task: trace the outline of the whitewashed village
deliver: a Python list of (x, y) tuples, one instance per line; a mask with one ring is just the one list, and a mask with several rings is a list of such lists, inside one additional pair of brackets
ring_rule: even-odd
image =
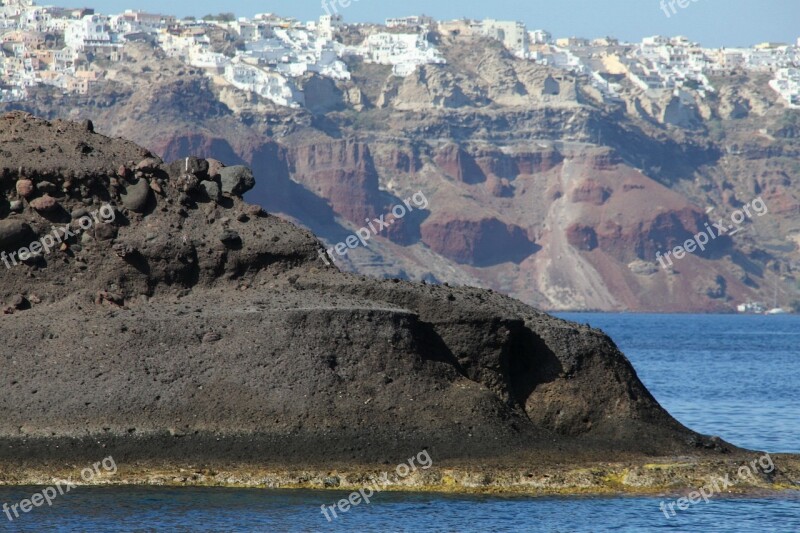
[[(795, 43), (763, 43), (751, 48), (708, 49), (683, 37), (652, 36), (639, 43), (625, 43), (611, 37), (591, 40), (577, 37), (555, 38), (545, 30), (529, 30), (522, 22), (490, 20), (437, 21), (424, 15), (386, 20), (384, 25), (355, 25), (367, 30), (367, 37), (361, 44), (345, 44), (337, 38), (347, 26), (340, 13), (324, 13), (317, 21), (304, 22), (267, 13), (250, 18), (209, 17), (199, 20), (129, 10), (119, 14), (100, 14), (89, 8), (68, 8), (37, 5), (33, 0), (7, 0), (0, 3), (0, 29), (3, 41), (1, 98), (4, 102), (25, 100), (28, 87), (46, 84), (71, 92), (87, 95), (105, 74), (92, 58), (114, 62), (124, 58), (126, 42), (151, 38), (169, 55), (241, 90), (253, 92), (283, 107), (303, 107), (305, 98), (294, 79), (311, 72), (337, 80), (350, 79), (346, 58), (353, 55), (366, 62), (391, 66), (395, 76), (406, 77), (422, 65), (445, 64), (445, 59), (436, 48), (434, 35), (480, 35), (498, 40), (518, 58), (583, 75), (605, 100), (617, 99), (624, 78), (643, 91), (673, 91), (678, 97), (690, 92), (701, 97), (715, 90), (708, 76), (746, 70), (770, 73), (769, 85), (789, 107), (800, 108), (800, 39)], [(237, 35), (244, 46), (230, 54), (215, 53), (208, 32), (219, 26)]]

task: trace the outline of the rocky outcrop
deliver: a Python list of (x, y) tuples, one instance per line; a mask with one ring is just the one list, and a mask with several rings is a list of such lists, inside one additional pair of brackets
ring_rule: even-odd
[(474, 158), (457, 145), (449, 144), (439, 150), (434, 160), (437, 165), (445, 174), (462, 183), (469, 184), (474, 184), (481, 183), (486, 181), (486, 176), (483, 171), (477, 164)]
[[(8, 127), (0, 142), (18, 164), (32, 145), (81, 146), (80, 153), (26, 160), (25, 176), (39, 186), (44, 175), (59, 191), (54, 198), (67, 214), (57, 225), (73, 227), (68, 219), (98, 207), (103, 218), (79, 236), (64, 235), (62, 245), (31, 261), (0, 270), (1, 297), (12, 304), (0, 323), (3, 336), (0, 399), (0, 463), (79, 460), (101, 449), (122, 465), (148, 461), (261, 464), (265, 461), (300, 468), (346, 462), (376, 465), (424, 448), (441, 462), (492, 459), (523, 466), (533, 455), (569, 462), (663, 454), (714, 454), (735, 450), (725, 443), (697, 435), (670, 417), (641, 384), (627, 359), (602, 332), (555, 319), (505, 296), (484, 290), (377, 280), (342, 273), (319, 259), (320, 244), (312, 235), (228, 193), (215, 202), (191, 183), (216, 180), (215, 163), (196, 158), (167, 165), (129, 142), (108, 139), (74, 124), (44, 122), (21, 113), (2, 118)], [(474, 220), (458, 230), (490, 243), (465, 248), (474, 262), (487, 261), (503, 251), (481, 256), (484, 247), (532, 245), (521, 230), (494, 220)], [(28, 207), (21, 213), (4, 213), (0, 225), (5, 244), (33, 232), (43, 243), (54, 222)], [(124, 206), (122, 189), (143, 181), (150, 184), (153, 203), (142, 213)], [(16, 174), (3, 181), (5, 198), (16, 198)], [(365, 153), (353, 146), (344, 146), (355, 164)]]
[(351, 141), (334, 141), (330, 142), (299, 146), (287, 151), (288, 171), (292, 178), (320, 197), (327, 199), (334, 211), (358, 228), (366, 227), (376, 219), (388, 218), (392, 223), (381, 231), (382, 236), (399, 243), (410, 244), (419, 239), (419, 215), (398, 218), (391, 215), (393, 207), (403, 204), (403, 199), (381, 190), (378, 174), (368, 145)]
[(449, 218), (442, 220), (438, 217), (430, 219), (423, 224), (421, 230), (423, 242), (436, 252), (458, 263), (484, 267), (506, 262), (519, 262), (531, 255), (539, 248), (527, 235), (523, 228), (507, 224), (495, 218), (487, 218), (476, 220), (456, 220)]
[[(210, 199), (200, 185), (200, 179), (215, 180), (207, 175), (208, 163), (197, 159), (182, 159), (169, 166), (145, 150), (129, 142), (113, 140), (87, 130), (85, 126), (60, 121), (46, 122), (18, 112), (1, 118), (7, 127), (0, 138), (8, 162), (2, 189), (9, 202), (20, 198), (18, 181), (31, 181), (36, 192), (23, 200), (23, 211), (4, 214), (2, 240), (10, 267), (3, 269), (0, 299), (31, 291), (23, 273), (35, 268), (39, 296), (55, 300), (74, 293), (75, 288), (64, 283), (65, 278), (80, 284), (98, 284), (99, 289), (125, 293), (130, 298), (153, 296), (159, 290), (179, 291), (198, 284), (213, 286), (221, 276), (243, 276), (253, 264), (263, 267), (288, 263), (316, 256), (316, 240), (298, 231), (282, 241), (280, 223), (268, 229), (258, 227), (260, 207), (254, 216), (244, 204), (233, 210), (224, 207), (252, 186), (250, 170), (239, 171), (246, 185), (236, 184), (226, 190), (227, 198)], [(50, 249), (23, 264), (9, 254), (47, 237)], [(246, 237), (243, 245), (231, 247), (215, 238), (233, 230)], [(32, 156), (28, 151), (33, 141), (52, 148)], [(52, 184), (50, 195), (41, 193), (43, 183)], [(277, 239), (266, 246), (261, 239)], [(26, 178), (20, 179), (20, 167)], [(25, 161), (24, 169), (16, 164)], [(189, 212), (203, 213), (192, 217)]]
[(475, 160), (485, 174), (512, 180), (521, 175), (531, 175), (548, 172), (563, 161), (563, 155), (556, 150), (548, 150), (544, 149), (539, 151), (529, 150), (522, 150), (510, 153), (500, 150), (483, 147), (476, 147)]

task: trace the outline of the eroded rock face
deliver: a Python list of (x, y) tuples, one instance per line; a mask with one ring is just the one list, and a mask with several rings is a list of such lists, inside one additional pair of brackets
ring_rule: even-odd
[(483, 171), (477, 164), (474, 158), (457, 145), (453, 144), (449, 144), (441, 149), (435, 158), (436, 164), (448, 175), (460, 182), (468, 184), (474, 184), (481, 183), (486, 181), (486, 176)]
[(566, 234), (569, 244), (579, 250), (584, 251), (592, 251), (598, 247), (598, 237), (596, 231), (591, 227), (579, 224), (574, 224), (566, 229)]
[(488, 218), (479, 220), (452, 220), (444, 221), (430, 220), (422, 225), (422, 238), (425, 243), (438, 253), (459, 263), (484, 266), (506, 262), (520, 262), (536, 251), (537, 245), (531, 241), (522, 228), (506, 224), (497, 219)]
[[(69, 170), (72, 185), (59, 200), (69, 213), (79, 214), (107, 198), (117, 214), (106, 240), (89, 231), (33, 264), (0, 271), (3, 302), (20, 296), (31, 306), (18, 306), (0, 320), (4, 344), (0, 357), (13, 364), (0, 364), (0, 441), (0, 461), (74, 459), (100, 448), (120, 461), (187, 458), (204, 462), (269, 460), (292, 466), (348, 461), (376, 464), (412, 450), (426, 449), (439, 460), (498, 459), (521, 465), (532, 457), (609, 459), (617, 454), (681, 454), (723, 449), (728, 445), (696, 435), (670, 417), (640, 383), (628, 361), (601, 332), (555, 319), (507, 297), (484, 290), (373, 280), (341, 273), (318, 259), (319, 242), (310, 234), (234, 197), (219, 205), (201, 193), (181, 192), (159, 160), (138, 166), (143, 179), (161, 183), (153, 209), (140, 213), (125, 208), (106, 174), (78, 174), (81, 159)], [(80, 144), (97, 155), (92, 160), (107, 169), (136, 166), (137, 147), (64, 124), (63, 128), (20, 114), (6, 119), (12, 128), (27, 124), (30, 138)], [(40, 236), (51, 224), (33, 211), (0, 221), (0, 237), (10, 242), (26, 233), (25, 223)], [(477, 239), (524, 239), (520, 232), (495, 220), (477, 220), (458, 229)], [(64, 175), (58, 170), (48, 176), (53, 183), (64, 183)], [(75, 383), (85, 383), (89, 375), (93, 383), (74, 395)]]

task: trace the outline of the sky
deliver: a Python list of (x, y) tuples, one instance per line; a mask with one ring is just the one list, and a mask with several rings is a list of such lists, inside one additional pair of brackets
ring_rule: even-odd
[[(800, 0), (490, 0), (350, 0), (349, 7), (341, 7), (347, 0), (190, 0), (97, 0), (39, 0), (39, 4), (94, 8), (100, 13), (116, 13), (131, 9), (185, 16), (201, 16), (208, 13), (233, 12), (240, 16), (251, 16), (256, 13), (271, 12), (304, 20), (314, 20), (324, 13), (322, 1), (334, 4), (348, 22), (383, 22), (385, 18), (424, 14), (443, 20), (466, 17), (476, 19), (489, 18), (524, 21), (530, 29), (546, 29), (556, 37), (576, 36), (589, 38), (611, 36), (633, 42), (650, 35), (684, 35), (708, 47), (727, 47), (748, 46), (766, 41), (795, 43), (800, 36)], [(666, 11), (662, 9), (662, 1), (667, 4)], [(674, 10), (667, 5), (674, 3)], [(681, 8), (679, 2), (687, 7)]]

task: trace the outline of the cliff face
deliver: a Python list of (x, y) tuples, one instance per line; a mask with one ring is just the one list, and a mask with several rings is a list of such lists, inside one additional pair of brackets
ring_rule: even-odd
[[(93, 133), (91, 124), (51, 123), (18, 113), (1, 118), (5, 127), (0, 142), (6, 158), (1, 190), (0, 243), (5, 254), (17, 251), (20, 263), (0, 270), (0, 297), (7, 305), (0, 326), (5, 341), (0, 368), (0, 462), (76, 459), (101, 450), (119, 463), (157, 459), (172, 460), (281, 462), (295, 467), (343, 461), (377, 464), (413, 450), (426, 449), (441, 462), (493, 458), (524, 464), (533, 453), (556, 461), (731, 452), (730, 445), (695, 434), (671, 418), (644, 388), (627, 359), (602, 332), (555, 319), (507, 297), (485, 290), (367, 279), (326, 267), (317, 254), (322, 245), (309, 233), (240, 199), (253, 183), (247, 169), (196, 158), (181, 159), (168, 164), (134, 144)], [(62, 233), (60, 244), (31, 255), (18, 252), (30, 238), (43, 242), (60, 226), (77, 234)], [(285, 158), (286, 164), (330, 158), (331, 151), (303, 151)], [(358, 168), (366, 153), (351, 144), (335, 148)], [(103, 216), (93, 222), (91, 209)]]
[[(511, 57), (495, 42), (469, 37), (443, 37), (440, 47), (447, 58), (447, 66), (426, 66), (407, 78), (393, 78), (385, 67), (352, 63), (353, 81), (337, 83), (309, 79), (310, 110), (287, 110), (213, 81), (138, 44), (130, 50), (134, 62), (111, 65), (113, 83), (93, 96), (78, 98), (48, 94), (25, 103), (25, 108), (53, 118), (69, 107), (95, 120), (98, 130), (131, 138), (168, 160), (194, 155), (250, 165), (260, 180), (248, 198), (310, 229), (332, 246), (420, 190), (430, 202), (424, 213), (398, 221), (373, 239), (369, 247), (351, 251), (341, 265), (357, 273), (487, 286), (547, 308), (673, 311), (728, 311), (744, 300), (771, 301), (777, 283), (780, 305), (788, 306), (798, 296), (796, 252), (798, 243), (797, 112), (784, 109), (760, 76), (712, 80), (719, 92), (695, 103), (624, 86), (621, 102), (602, 103), (585, 79)], [(714, 240), (705, 252), (692, 254), (666, 270), (656, 258), (760, 196), (769, 208), (769, 216), (747, 219), (743, 233)]]

